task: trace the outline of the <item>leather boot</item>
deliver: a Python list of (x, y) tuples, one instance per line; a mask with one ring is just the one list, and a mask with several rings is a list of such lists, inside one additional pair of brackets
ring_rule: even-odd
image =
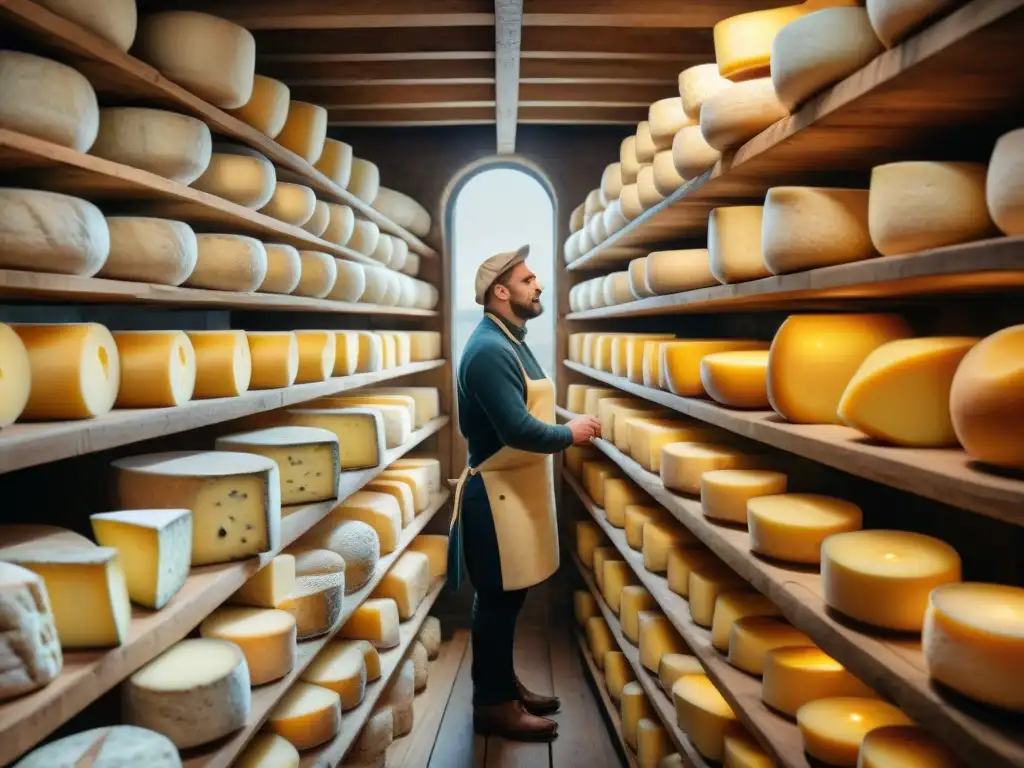
[(544, 716), (556, 713), (560, 710), (560, 701), (557, 697), (551, 696), (546, 696), (529, 691), (518, 679), (516, 683), (520, 701), (526, 711), (535, 716)]
[(496, 736), (513, 741), (536, 742), (552, 741), (557, 735), (557, 723), (548, 719), (531, 715), (517, 700), (496, 705), (474, 706), (474, 731), (479, 734)]

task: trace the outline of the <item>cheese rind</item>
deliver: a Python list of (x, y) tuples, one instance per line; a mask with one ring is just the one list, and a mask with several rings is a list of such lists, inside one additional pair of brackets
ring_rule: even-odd
[(372, 204), (375, 200), (380, 188), (380, 173), (378, 167), (372, 162), (359, 158), (353, 158), (351, 162), (351, 170), (350, 179), (346, 189), (365, 203)]
[(359, 640), (331, 641), (321, 650), (302, 674), (301, 679), (305, 682), (332, 690), (339, 695), (342, 711), (349, 711), (360, 704), (365, 694), (367, 682), (367, 674), (363, 641)]
[[(93, 768), (116, 768), (145, 765), (149, 768), (181, 768), (182, 764), (178, 751), (172, 741), (163, 735), (147, 729), (123, 725), (91, 729), (58, 739), (36, 749), (16, 763), (18, 768), (67, 768), (73, 766), (87, 765)], [(239, 764), (244, 768), (253, 768), (252, 764)]]
[(798, 710), (807, 702), (834, 697), (873, 697), (877, 696), (871, 688), (852, 675), (838, 662), (816, 647), (780, 647), (769, 651), (765, 657), (763, 665), (762, 698), (767, 705), (790, 717), (795, 717)]
[(296, 334), (299, 354), (299, 360), (296, 383), (322, 382), (331, 377), (335, 364), (336, 344), (335, 333), (330, 331), (298, 330)]
[(194, 350), (187, 335), (180, 331), (118, 331), (114, 335), (119, 357), (121, 379), (115, 404), (119, 408), (154, 408), (179, 406), (191, 400), (196, 378), (196, 363)]
[(671, 443), (662, 449), (660, 475), (666, 488), (696, 497), (701, 491), (701, 478), (706, 472), (725, 469), (747, 469), (756, 468), (764, 463), (765, 459), (758, 455), (751, 455), (724, 445), (696, 442)]
[(110, 216), (106, 219), (110, 240), (110, 252), (96, 276), (107, 278), (177, 286), (186, 280), (194, 269), (198, 259), (198, 243), (195, 233), (189, 225), (183, 222), (158, 218), (127, 216)]
[(449, 536), (440, 535), (420, 534), (413, 539), (408, 548), (409, 551), (423, 553), (428, 559), (431, 580), (445, 576), (447, 572), (447, 555), (449, 543)]
[(431, 218), (429, 212), (419, 203), (411, 197), (395, 190), (384, 187), (380, 187), (373, 201), (373, 207), (398, 225), (421, 237), (427, 236), (431, 228)]
[(332, 138), (325, 138), (322, 144), (322, 151), (314, 166), (342, 189), (347, 187), (350, 181), (352, 166), (352, 149), (351, 145)]
[(197, 118), (163, 110), (132, 107), (106, 107), (100, 110), (98, 133), (90, 151), (92, 155), (153, 173), (176, 182), (188, 185), (202, 176), (210, 162), (213, 146), (210, 131), (206, 124)]
[(224, 331), (193, 331), (187, 332), (196, 357), (196, 381), (192, 399), (200, 399), (238, 396), (248, 390), (252, 371), (252, 360), (247, 337), (244, 331), (228, 330)]
[(698, 560), (692, 563), (689, 575), (688, 597), (691, 616), (694, 623), (705, 628), (712, 628), (715, 609), (718, 597), (723, 593), (748, 589), (747, 583), (727, 565), (717, 560)]
[(197, 234), (197, 264), (184, 284), (188, 287), (247, 293), (255, 292), (266, 278), (268, 268), (266, 251), (261, 241), (248, 236), (228, 234)]
[(955, 768), (960, 762), (946, 746), (922, 728), (915, 725), (890, 725), (876, 728), (868, 733), (861, 743), (858, 755), (858, 768), (898, 768), (902, 765), (908, 767), (918, 765), (934, 768)]
[(700, 126), (695, 124), (681, 128), (673, 139), (671, 152), (672, 164), (675, 171), (679, 178), (686, 179), (696, 178), (715, 165), (721, 158), (721, 152), (717, 149), (708, 144), (701, 131)]
[(625, 510), (625, 530), (627, 545), (635, 551), (642, 551), (644, 530), (649, 523), (656, 521), (670, 522), (672, 518), (671, 514), (664, 508), (656, 505), (651, 506), (639, 505), (628, 505)]
[(271, 198), (276, 187), (276, 173), (274, 167), (266, 157), (255, 152), (242, 153), (236, 148), (219, 145), (210, 157), (206, 169), (191, 185), (195, 189), (215, 195), (250, 209), (258, 209), (264, 206)]
[(679, 73), (678, 80), (678, 86), (684, 110), (689, 117), (694, 120), (699, 120), (701, 108), (706, 100), (717, 93), (732, 85), (731, 81), (722, 76), (719, 72), (717, 63), (710, 63), (690, 67)]
[(29, 399), (31, 390), (31, 365), (27, 350), (15, 331), (5, 324), (0, 323), (0, 370), (4, 370), (4, 376), (0, 381), (0, 429), (14, 423), (23, 411)]
[(340, 696), (332, 689), (297, 681), (285, 694), (270, 713), (267, 721), (271, 730), (286, 739), (299, 750), (311, 749), (325, 743), (336, 736), (341, 727), (342, 711)]
[(708, 218), (708, 248), (710, 271), (721, 284), (743, 282), (767, 277), (771, 274), (765, 262), (762, 248), (763, 206), (732, 206), (713, 209)]
[(336, 520), (329, 518), (317, 525), (299, 540), (300, 546), (329, 550), (342, 557), (345, 563), (345, 594), (352, 594), (365, 586), (375, 573), (375, 569), (380, 557), (380, 540), (375, 530), (367, 523), (357, 520)]
[(340, 260), (326, 253), (307, 250), (300, 250), (301, 272), (299, 283), (293, 292), (295, 295), (321, 299), (327, 297), (331, 292), (337, 279), (338, 271), (337, 264)]
[(642, 665), (653, 674), (658, 674), (661, 658), (666, 654), (686, 653), (690, 648), (675, 629), (667, 617), (659, 611), (654, 611), (642, 611), (638, 613), (639, 654)]
[(34, 572), (12, 563), (0, 562), (0, 642), (7, 650), (0, 659), (0, 701), (16, 697), (44, 686), (59, 676), (63, 666), (63, 658), (50, 602), (43, 578)]
[(717, 353), (705, 356), (700, 363), (700, 375), (703, 388), (712, 399), (724, 405), (735, 408), (766, 409), (770, 406), (767, 393), (767, 371), (769, 354), (768, 350), (749, 350)]
[(297, 335), (290, 331), (272, 332), (274, 331), (256, 332), (246, 332), (251, 358), (251, 368), (250, 389), (267, 389), (289, 387), (294, 383), (298, 372), (299, 358)]
[(719, 594), (715, 603), (712, 625), (712, 645), (721, 652), (725, 653), (729, 650), (730, 634), (735, 623), (740, 619), (750, 616), (781, 616), (779, 609), (766, 597), (760, 593), (737, 590)]
[(313, 214), (302, 226), (303, 229), (316, 237), (320, 237), (328, 227), (330, 219), (330, 210), (327, 203), (320, 200), (316, 200)]
[(621, 651), (611, 650), (606, 653), (603, 660), (603, 668), (605, 681), (609, 696), (615, 704), (621, 704), (622, 692), (626, 685), (636, 680), (634, 670), (626, 657)]
[(602, 616), (596, 616), (586, 620), (585, 631), (588, 647), (599, 669), (603, 669), (605, 656), (609, 651), (617, 649), (617, 645), (609, 627)]
[(730, 664), (755, 676), (760, 676), (763, 672), (766, 654), (777, 648), (813, 646), (813, 642), (807, 635), (793, 627), (784, 620), (773, 616), (753, 615), (737, 619), (729, 632), (728, 659)]
[(268, 732), (262, 732), (257, 734), (233, 764), (233, 768), (298, 768), (300, 761), (300, 756), (298, 751), (292, 744), (282, 737), (274, 733)]
[(778, 495), (786, 493), (788, 480), (784, 473), (769, 470), (749, 469), (725, 469), (706, 472), (701, 475), (701, 500), (703, 514), (708, 518), (747, 527), (747, 508), (749, 500), (762, 496)]
[(635, 681), (627, 684), (622, 689), (620, 709), (623, 737), (627, 745), (636, 750), (638, 746), (638, 728), (640, 720), (652, 718), (656, 716), (649, 700), (640, 683)]
[(360, 490), (341, 501), (331, 510), (328, 521), (357, 520), (365, 523), (375, 529), (380, 542), (380, 552), (384, 555), (391, 553), (397, 548), (402, 528), (401, 510), (397, 501), (390, 494)]
[(1019, 180), (1024, 169), (1024, 129), (1018, 129), (1002, 135), (995, 145), (989, 162), (986, 180), (986, 201), (991, 218), (1005, 235), (1024, 235), (1024, 187)]
[(703, 137), (710, 146), (723, 152), (740, 146), (776, 122), (788, 116), (788, 111), (776, 94), (770, 76), (736, 83), (706, 99), (701, 109), (700, 126)]
[(772, 768), (775, 764), (771, 757), (745, 729), (736, 727), (727, 730), (723, 740), (723, 765), (727, 768)]
[(341, 615), (344, 605), (346, 563), (342, 557), (336, 553), (325, 549), (311, 548), (300, 542), (288, 550), (295, 557), (296, 579), (294, 590), (276, 608), (290, 613), (295, 617), (297, 636), (300, 641), (323, 635), (334, 629)]
[(406, 659), (399, 668), (396, 676), (383, 698), (382, 706), (390, 710), (393, 718), (395, 736), (402, 736), (411, 732), (414, 722), (414, 714), (413, 705), (415, 693), (415, 665), (412, 659)]
[(748, 340), (679, 340), (665, 343), (661, 348), (661, 365), (668, 387), (673, 394), (692, 397), (706, 395), (701, 376), (701, 360), (711, 354), (722, 352), (767, 350), (770, 346), (768, 342)]
[(607, 561), (603, 564), (602, 589), (602, 594), (606, 603), (614, 613), (619, 614), (620, 601), (623, 588), (636, 582), (636, 578), (630, 565), (623, 561)]
[(585, 566), (593, 567), (594, 550), (604, 541), (604, 537), (599, 527), (592, 521), (577, 521), (575, 530), (576, 538), (576, 551), (579, 558)]
[(329, 203), (329, 221), (326, 229), (321, 234), (322, 239), (340, 246), (346, 246), (353, 233), (355, 225), (355, 215), (353, 210), (348, 206)]
[(721, 563), (709, 550), (702, 547), (692, 548), (674, 548), (668, 552), (668, 566), (666, 576), (670, 590), (688, 599), (689, 593), (690, 575), (695, 568), (703, 566), (708, 563)]
[(316, 206), (316, 199), (312, 189), (303, 185), (278, 181), (271, 199), (260, 209), (260, 213), (294, 226), (302, 226), (312, 217)]
[(257, 74), (253, 78), (253, 87), (250, 97), (244, 105), (236, 109), (229, 110), (234, 116), (272, 138), (276, 138), (284, 126), (289, 112), (290, 89), (284, 82)]
[(327, 131), (328, 114), (326, 109), (318, 105), (300, 101), (292, 100), (289, 104), (286, 120), (276, 139), (279, 144), (295, 153), (311, 164), (317, 163), (321, 155)]
[(702, 674), (694, 674), (681, 676), (672, 687), (672, 697), (674, 701), (679, 726), (690, 738), (697, 751), (710, 760), (721, 761), (723, 756), (725, 735), (730, 726), (737, 721), (735, 713), (708, 677)]
[(656, 719), (642, 718), (637, 724), (637, 758), (640, 768), (654, 768), (659, 765), (661, 759), (669, 754), (671, 747), (667, 731)]
[(436, 617), (432, 616), (427, 616), (417, 636), (417, 640), (422, 643), (427, 652), (428, 659), (433, 660), (437, 658), (440, 653), (442, 640), (440, 620)]
[(750, 498), (747, 503), (747, 516), (751, 550), (764, 556), (787, 562), (815, 564), (821, 562), (822, 543), (832, 535), (860, 530), (862, 523), (862, 510), (854, 503), (825, 495), (791, 493)]
[(913, 725), (912, 720), (898, 708), (886, 702), (872, 698), (841, 697), (812, 701), (801, 707), (796, 714), (797, 724), (800, 729), (805, 751), (814, 758), (830, 765), (847, 766), (857, 766), (858, 754), (865, 737), (877, 728), (892, 725)]
[(707, 248), (652, 252), (646, 258), (646, 285), (653, 295), (663, 295), (698, 289), (715, 285), (717, 281), (711, 271)]
[(244, 607), (221, 607), (209, 615), (200, 625), (200, 635), (205, 638), (214, 638), (230, 642), (238, 646), (245, 656), (251, 685), (258, 685), (282, 678), (290, 672), (296, 663), (297, 650), (296, 622), (294, 616), (286, 611)]

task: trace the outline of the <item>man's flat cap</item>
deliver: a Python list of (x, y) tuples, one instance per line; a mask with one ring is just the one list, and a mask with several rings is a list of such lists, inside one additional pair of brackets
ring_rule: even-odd
[(475, 281), (475, 299), (477, 304), (484, 305), (487, 291), (499, 276), (512, 267), (526, 260), (529, 254), (529, 245), (525, 245), (512, 252), (505, 252), (494, 255), (485, 260), (477, 270)]

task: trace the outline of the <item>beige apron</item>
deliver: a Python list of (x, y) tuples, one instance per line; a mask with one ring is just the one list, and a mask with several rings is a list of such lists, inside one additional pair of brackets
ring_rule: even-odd
[[(455, 492), (452, 528), (456, 526), (460, 516), (464, 486), (470, 475), (481, 474), (492, 512), (500, 559), (503, 590), (510, 591), (521, 589), (541, 583), (555, 573), (559, 565), (559, 549), (553, 477), (553, 456), (504, 446), (477, 467), (466, 467), (459, 479)], [(533, 417), (547, 424), (555, 424), (555, 390), (553, 382), (547, 378), (531, 380), (517, 355), (526, 390), (526, 407)], [(521, 343), (491, 313), (488, 317), (517, 345)]]

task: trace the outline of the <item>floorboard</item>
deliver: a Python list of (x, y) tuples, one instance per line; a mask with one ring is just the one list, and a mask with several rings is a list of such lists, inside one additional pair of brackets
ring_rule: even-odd
[(464, 654), (447, 707), (444, 712), (434, 745), (429, 757), (428, 768), (485, 768), (486, 740), (475, 735), (473, 731), (471, 666), (472, 662), (472, 649), (470, 645)]

